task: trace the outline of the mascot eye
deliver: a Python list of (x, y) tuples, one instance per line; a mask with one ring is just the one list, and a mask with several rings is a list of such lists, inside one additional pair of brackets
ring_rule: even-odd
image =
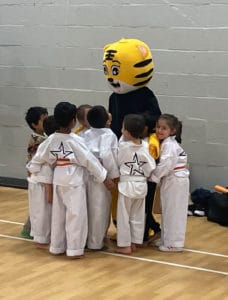
[(119, 73), (119, 67), (117, 66), (112, 66), (111, 71), (112, 69), (112, 75), (118, 75)]
[(106, 65), (104, 65), (103, 68), (104, 74), (107, 75), (108, 73), (108, 69)]

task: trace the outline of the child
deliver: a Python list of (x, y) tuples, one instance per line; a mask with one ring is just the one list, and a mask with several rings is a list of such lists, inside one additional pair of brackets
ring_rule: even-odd
[[(49, 136), (57, 131), (59, 128), (55, 120), (54, 115), (51, 115), (44, 119), (43, 125), (45, 134), (48, 136)], [(45, 184), (45, 193), (47, 197), (47, 201), (48, 203), (52, 203), (53, 193), (53, 186), (52, 182), (49, 184)]]
[[(119, 171), (117, 163), (117, 157), (118, 141), (116, 136), (109, 127), (110, 117), (106, 109), (102, 106), (97, 105), (90, 109), (87, 115), (87, 118), (91, 128), (85, 132), (84, 137), (86, 144), (90, 150), (99, 160), (108, 172), (107, 177), (113, 179), (119, 177)], [(88, 196), (87, 200), (88, 208), (88, 231), (87, 248), (94, 250), (101, 250), (104, 246), (104, 241), (110, 222), (111, 198), (110, 192), (105, 188), (103, 184), (99, 183), (94, 176), (90, 175), (88, 179)]]
[[(155, 196), (156, 184), (155, 182), (147, 181), (148, 189), (147, 195), (146, 196), (145, 205), (146, 219), (145, 223), (144, 240), (149, 245), (155, 240), (159, 238), (160, 238), (161, 233), (160, 224), (155, 220), (153, 215), (152, 212), (154, 197)], [(144, 133), (143, 134), (144, 140), (148, 142), (149, 146), (149, 152), (156, 161), (157, 163), (159, 158), (160, 152), (160, 144), (156, 136), (155, 132), (154, 121), (152, 121), (151, 117), (146, 113), (144, 113), (143, 116), (146, 124)], [(151, 237), (150, 232), (152, 230), (153, 230), (153, 234)]]
[[(51, 167), (47, 164), (43, 164), (39, 172), (32, 174), (28, 177), (29, 187), (29, 205), (31, 225), (33, 233), (33, 238), (36, 243), (37, 248), (43, 249), (48, 247), (46, 246), (50, 243), (51, 227), (51, 214), (52, 192), (52, 177), (53, 171)], [(43, 120), (43, 127), (45, 132), (48, 136), (53, 133), (57, 130), (57, 126), (53, 116), (49, 116)], [(32, 168), (32, 164), (30, 160), (27, 166), (28, 167)]]
[(54, 109), (54, 117), (59, 127), (58, 131), (50, 136), (45, 142), (41, 144), (37, 152), (32, 161), (33, 165), (38, 167), (45, 163), (55, 165), (53, 179), (53, 193), (52, 216), (50, 253), (57, 255), (65, 253), (68, 257), (79, 258), (84, 255), (84, 249), (86, 242), (88, 226), (87, 221), (86, 192), (84, 178), (84, 167), (95, 177), (98, 182), (103, 182), (108, 187), (112, 186), (112, 181), (106, 178), (107, 172), (86, 146), (83, 139), (71, 132), (75, 125), (76, 121), (76, 106), (68, 102), (59, 102)]
[[(33, 131), (31, 134), (27, 149), (27, 162), (29, 162), (35, 154), (38, 147), (46, 138), (47, 137), (44, 132), (43, 125), (43, 120), (48, 116), (48, 112), (46, 108), (41, 107), (37, 106), (38, 107), (30, 107), (26, 113), (25, 119), (27, 123), (32, 130)], [(21, 232), (21, 235), (25, 238), (32, 239), (31, 225), (30, 221), (30, 217), (28, 217), (26, 222), (25, 223)]]
[(162, 218), (161, 222), (162, 226), (161, 235), (161, 239), (159, 249), (161, 251), (182, 251), (184, 246), (186, 228), (189, 191), (189, 172), (187, 168), (187, 155), (176, 139), (180, 140), (182, 124), (174, 115), (164, 114), (159, 117), (156, 127), (156, 134), (161, 144), (161, 153), (159, 162), (152, 176), (152, 180), (158, 183), (160, 180), (160, 194), (162, 214)]
[(83, 104), (78, 107), (76, 115), (77, 121), (79, 122), (80, 126), (76, 128), (74, 132), (80, 136), (83, 137), (85, 132), (90, 128), (90, 125), (87, 120), (87, 116), (88, 112), (92, 107), (91, 105), (87, 104)]
[(145, 141), (141, 139), (145, 126), (145, 122), (143, 116), (134, 114), (124, 116), (122, 131), (123, 136), (120, 140), (119, 147), (118, 162), (120, 170), (120, 180), (118, 184), (119, 196), (118, 194), (117, 213), (117, 248), (116, 252), (124, 254), (131, 254), (136, 248), (136, 244), (142, 244), (145, 224), (145, 197), (147, 193), (147, 179), (151, 177), (153, 171), (156, 165), (153, 157), (149, 154), (148, 145)]

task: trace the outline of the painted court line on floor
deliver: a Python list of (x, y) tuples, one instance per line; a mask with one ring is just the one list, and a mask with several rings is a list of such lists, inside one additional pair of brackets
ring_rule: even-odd
[(184, 248), (184, 251), (189, 252), (203, 254), (214, 256), (223, 257), (228, 258), (228, 255), (216, 253), (209, 252), (205, 251), (197, 250), (192, 249)]
[(0, 237), (13, 239), (26, 241), (29, 242), (34, 242), (34, 241), (30, 239), (20, 238), (22, 237), (17, 237), (9, 235), (0, 234)]
[[(202, 267), (197, 267), (186, 265), (178, 264), (164, 261), (156, 260), (145, 258), (138, 257), (134, 256), (130, 256), (114, 253), (109, 252), (101, 251), (101, 253), (108, 255), (125, 258), (130, 259), (138, 260), (146, 262), (155, 263), (177, 267), (195, 270), (214, 273), (225, 275), (227, 276), (228, 274), (228, 272), (219, 271), (211, 269), (201, 268)], [(18, 237), (8, 235), (0, 234), (0, 237), (26, 241), (29, 242), (33, 242), (33, 240), (26, 239)]]
[[(189, 252), (202, 254), (214, 256), (228, 258), (228, 255), (217, 253), (209, 252), (200, 250), (196, 250), (192, 249), (184, 248), (184, 251)], [(24, 223), (17, 222), (6, 220), (0, 219), (0, 222), (5, 223), (20, 225), (24, 225)], [(23, 239), (26, 240), (28, 239)]]
[(24, 225), (24, 223), (17, 222), (6, 220), (0, 219), (0, 222), (5, 223), (13, 224), (20, 225)]
[(130, 259), (143, 261), (146, 262), (156, 263), (160, 264), (173, 266), (176, 267), (184, 268), (201, 271), (215, 273), (225, 275), (227, 276), (228, 274), (228, 272), (219, 271), (211, 269), (204, 268), (191, 266), (187, 265), (178, 264), (164, 261), (156, 260), (145, 258), (138, 257), (134, 256), (130, 256), (114, 253), (106, 252), (102, 251), (103, 254), (109, 255), (126, 258)]

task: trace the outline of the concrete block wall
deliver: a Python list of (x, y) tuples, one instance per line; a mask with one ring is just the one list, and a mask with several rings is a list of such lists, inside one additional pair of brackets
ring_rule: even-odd
[(103, 45), (123, 38), (137, 38), (146, 42), (151, 48), (155, 63), (155, 74), (149, 85), (158, 98), (162, 111), (176, 114), (183, 122), (183, 146), (188, 154), (191, 174), (191, 190), (200, 187), (212, 189), (215, 184), (228, 185), (228, 116), (228, 91), (227, 87), (228, 71), (228, 0), (120, 0), (114, 1), (104, 0), (0, 0), (0, 173), (0, 177), (26, 178), (25, 166), (26, 156), (26, 148), (30, 131), (24, 120), (26, 110), (31, 106), (38, 105), (47, 107), (51, 114), (58, 101), (67, 100), (78, 105), (85, 103), (107, 105), (111, 91), (107, 88), (102, 69)]

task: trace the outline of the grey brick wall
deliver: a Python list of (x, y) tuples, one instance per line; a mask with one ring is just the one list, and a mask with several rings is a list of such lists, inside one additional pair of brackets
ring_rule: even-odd
[(227, 84), (228, 80), (228, 0), (121, 0), (115, 1), (103, 0), (0, 0), (0, 173), (0, 177), (26, 178), (25, 166), (26, 154), (26, 147), (30, 132), (24, 120), (25, 112), (30, 106), (39, 105), (47, 107), (51, 114), (56, 103), (62, 100), (68, 100), (78, 105), (84, 103), (108, 105), (108, 98), (111, 93), (108, 89), (102, 71), (102, 50), (104, 45), (122, 38), (137, 38), (146, 42), (151, 48), (155, 63), (155, 74), (149, 85), (158, 97), (162, 111), (176, 114), (183, 122), (183, 144), (189, 156), (191, 176), (191, 189), (202, 187), (212, 189), (214, 184), (228, 185), (228, 98)]

